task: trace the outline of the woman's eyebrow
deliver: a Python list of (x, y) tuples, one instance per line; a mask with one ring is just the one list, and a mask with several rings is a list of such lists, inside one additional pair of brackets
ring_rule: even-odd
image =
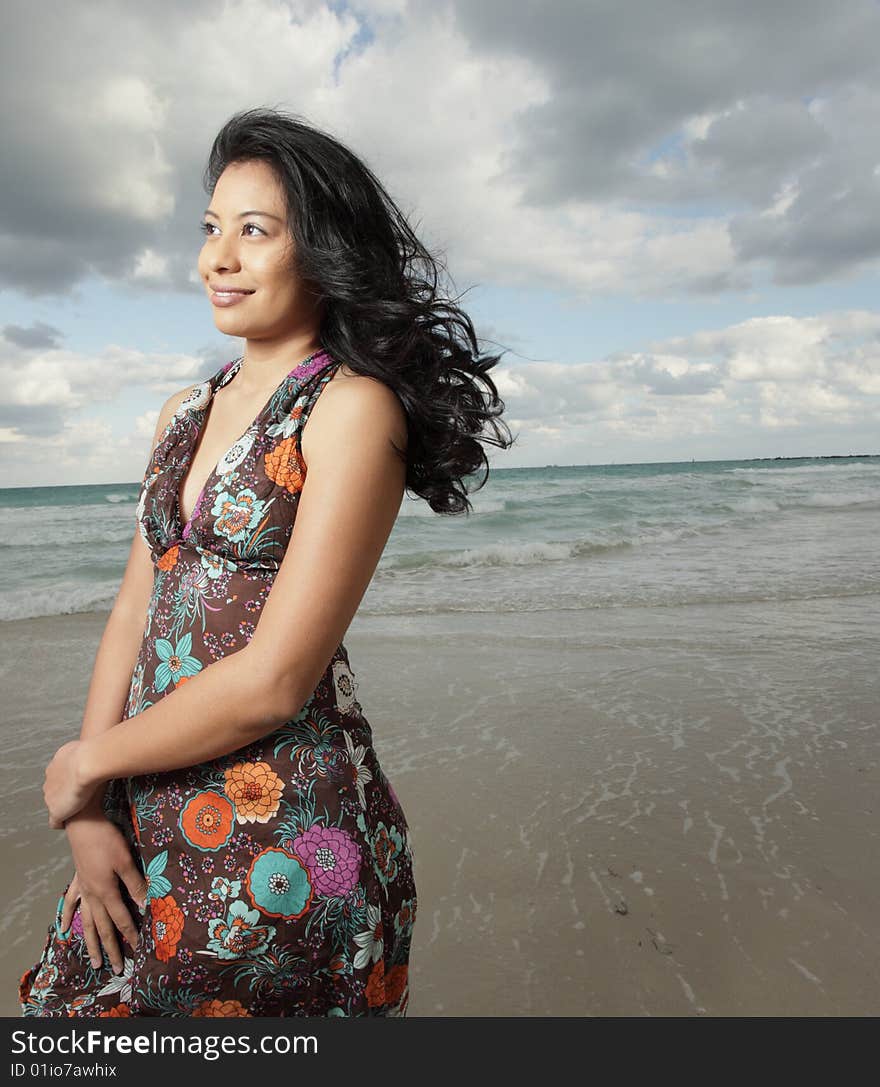
[[(238, 216), (238, 218), (243, 218), (249, 216), (258, 216), (267, 217), (280, 222), (284, 221), (281, 218), (272, 214), (256, 210), (242, 211)], [(203, 213), (218, 219), (218, 215), (209, 209), (208, 209)]]

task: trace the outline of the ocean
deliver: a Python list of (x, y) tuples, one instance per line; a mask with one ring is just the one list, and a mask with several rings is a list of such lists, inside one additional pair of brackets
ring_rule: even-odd
[[(484, 613), (822, 598), (877, 593), (880, 587), (875, 549), (880, 497), (880, 455), (837, 459), (755, 460), (493, 469), (486, 485), (471, 495), (474, 508), (470, 516), (439, 516), (424, 501), (406, 497), (375, 575), (359, 609), (359, 616), (390, 617), (461, 612)], [(110, 609), (120, 583), (132, 538), (140, 483), (1, 489), (0, 621)]]

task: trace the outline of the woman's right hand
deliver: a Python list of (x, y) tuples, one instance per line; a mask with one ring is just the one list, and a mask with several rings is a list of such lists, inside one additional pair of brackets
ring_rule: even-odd
[(61, 919), (62, 932), (71, 926), (76, 904), (79, 900), (85, 942), (93, 966), (99, 968), (103, 961), (102, 944), (116, 973), (122, 973), (123, 957), (117, 937), (117, 930), (122, 934), (132, 949), (136, 946), (139, 934), (132, 915), (121, 894), (119, 884), (120, 879), (137, 905), (144, 909), (147, 884), (134, 862), (126, 838), (114, 823), (101, 813), (88, 809), (65, 822), (65, 827), (76, 870), (65, 896)]

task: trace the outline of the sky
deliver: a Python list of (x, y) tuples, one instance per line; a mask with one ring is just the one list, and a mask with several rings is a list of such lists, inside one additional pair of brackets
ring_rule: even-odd
[(142, 479), (160, 406), (169, 396), (243, 353), (243, 341), (219, 333), (196, 269), (206, 197), (201, 178), (214, 136), (233, 112), (261, 105), (289, 110), (344, 141), (378, 175), (425, 244), (443, 256), (451, 283), (488, 349), (503, 356), (492, 372), (517, 441), (509, 451), (487, 450), (492, 466), (513, 467), (880, 453), (880, 149), (880, 9), (876, 0), (613, 0), (239, 0), (30, 2), (5, 0), (0, 75), (3, 102), (0, 226), (0, 487), (133, 482)]

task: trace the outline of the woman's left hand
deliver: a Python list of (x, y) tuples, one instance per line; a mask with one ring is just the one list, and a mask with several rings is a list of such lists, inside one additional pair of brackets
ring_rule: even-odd
[(54, 829), (63, 829), (64, 822), (83, 808), (92, 797), (97, 788), (96, 784), (86, 784), (82, 779), (80, 756), (82, 743), (79, 739), (65, 744), (57, 750), (46, 769), (43, 790), (45, 802), (49, 813), (49, 826)]

